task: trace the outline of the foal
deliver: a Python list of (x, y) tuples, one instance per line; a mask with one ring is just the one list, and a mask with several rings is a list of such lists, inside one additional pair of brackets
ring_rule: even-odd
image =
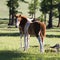
[[(16, 24), (18, 28), (19, 26), (20, 34), (21, 39), (24, 33), (24, 49), (25, 51), (28, 47), (28, 34), (33, 35), (35, 35), (37, 38), (39, 42), (40, 46), (40, 52), (44, 52), (44, 50), (43, 41), (45, 36), (46, 28), (45, 24), (39, 21), (35, 21), (33, 22), (29, 20), (29, 19), (24, 16), (19, 15), (15, 17), (17, 17), (17, 23)], [(22, 45), (22, 42), (21, 43)]]

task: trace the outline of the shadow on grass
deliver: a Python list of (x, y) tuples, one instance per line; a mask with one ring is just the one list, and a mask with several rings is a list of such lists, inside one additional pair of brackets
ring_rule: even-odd
[(0, 60), (33, 60), (36, 56), (36, 54), (32, 54), (19, 52), (13, 51), (0, 51)]
[(16, 60), (18, 60), (19, 57), (21, 59), (23, 56), (25, 59), (26, 55), (29, 55), (25, 53), (21, 53), (14, 51), (0, 51), (0, 60), (14, 60), (16, 57)]
[(8, 20), (8, 18), (0, 18), (0, 20)]
[(46, 35), (46, 37), (50, 38), (57, 37), (55, 38), (60, 38), (60, 35), (54, 35), (50, 34), (52, 35)]
[(34, 46), (29, 46), (34, 48), (35, 46), (35, 48), (38, 47), (40, 47), (36, 45)]
[(47, 55), (45, 54), (36, 54), (24, 53), (16, 51), (11, 51), (5, 50), (7, 51), (3, 50), (5, 51), (0, 51), (0, 60), (50, 60), (48, 59), (53, 60), (60, 60), (60, 57), (54, 56), (56, 57), (49, 57), (49, 55), (48, 53), (48, 57), (43, 57)]
[[(19, 36), (21, 34), (17, 33), (0, 33), (0, 36)], [(46, 35), (46, 37), (50, 38), (57, 37), (55, 38), (60, 38), (60, 35), (54, 35), (50, 34), (52, 35)], [(33, 37), (34, 37), (34, 36), (33, 35)]]
[(12, 58), (16, 58), (21, 56), (20, 55), (19, 53), (12, 52), (14, 51), (0, 51), (0, 60), (12, 60)]
[(52, 30), (50, 30), (46, 32), (59, 32), (60, 34), (60, 30), (56, 31)]
[(19, 36), (19, 33), (0, 33), (0, 36)]

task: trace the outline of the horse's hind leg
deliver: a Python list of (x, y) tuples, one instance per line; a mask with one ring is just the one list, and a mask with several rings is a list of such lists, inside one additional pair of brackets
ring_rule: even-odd
[(28, 33), (27, 40), (27, 50), (29, 47), (29, 41), (30, 35)]
[(43, 54), (44, 50), (44, 45), (41, 38), (40, 34), (38, 35), (37, 33), (36, 36), (38, 39), (40, 46), (40, 52), (42, 52)]
[(38, 40), (40, 44), (40, 52), (44, 52), (44, 48), (43, 43), (41, 37), (42, 36), (38, 36)]

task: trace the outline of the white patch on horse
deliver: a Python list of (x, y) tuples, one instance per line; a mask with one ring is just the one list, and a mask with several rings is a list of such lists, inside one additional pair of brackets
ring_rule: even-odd
[(20, 21), (17, 20), (17, 22), (16, 26), (19, 27)]
[(32, 22), (33, 19), (28, 18), (26, 19), (30, 22)]

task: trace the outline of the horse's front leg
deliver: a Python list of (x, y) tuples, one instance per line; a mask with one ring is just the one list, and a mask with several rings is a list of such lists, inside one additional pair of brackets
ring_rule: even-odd
[(30, 35), (28, 33), (27, 38), (27, 50), (29, 47), (29, 41)]
[(24, 50), (27, 50), (28, 40), (28, 34), (24, 34)]
[(20, 48), (22, 48), (22, 39), (23, 35), (21, 31), (20, 33)]
[(24, 34), (24, 50), (27, 50), (29, 47), (29, 40), (30, 34), (29, 36), (28, 32)]

